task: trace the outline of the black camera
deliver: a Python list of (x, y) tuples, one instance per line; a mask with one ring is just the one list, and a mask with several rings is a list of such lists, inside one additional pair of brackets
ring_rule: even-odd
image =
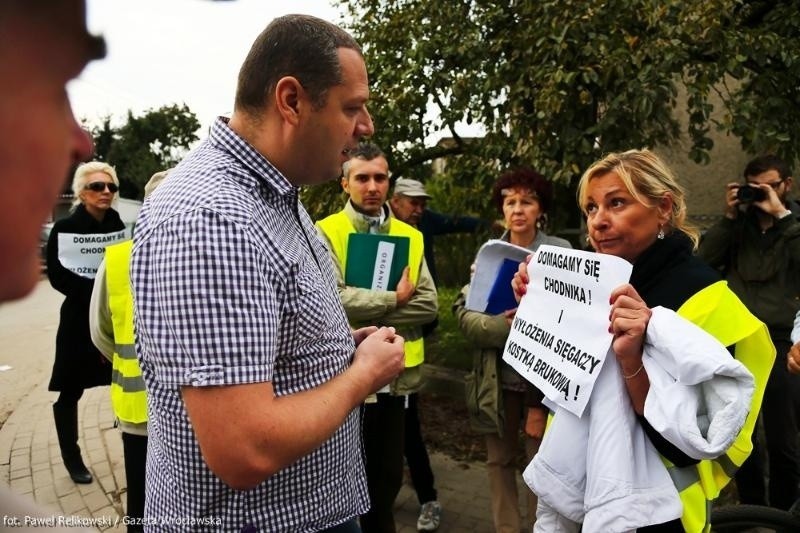
[(736, 198), (742, 203), (749, 203), (762, 201), (767, 198), (766, 192), (760, 188), (747, 185), (742, 185), (737, 189)]

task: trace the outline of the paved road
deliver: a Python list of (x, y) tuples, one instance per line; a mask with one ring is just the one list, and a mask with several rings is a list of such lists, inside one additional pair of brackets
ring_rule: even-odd
[(0, 428), (21, 399), (43, 381), (49, 379), (54, 357), (56, 331), (59, 318), (59, 311), (63, 296), (52, 288), (46, 278), (38, 284), (33, 293), (23, 300), (10, 303), (0, 304), (0, 369), (8, 365), (12, 368), (0, 372)]
[[(31, 295), (22, 301), (0, 306), (0, 365), (12, 367), (0, 373), (0, 482), (9, 484), (14, 491), (27, 496), (62, 515), (93, 518), (97, 530), (123, 530), (121, 523), (126, 489), (121, 441), (118, 430), (114, 428), (107, 387), (88, 389), (80, 402), (81, 447), (96, 481), (87, 485), (76, 485), (70, 479), (61, 462), (53, 423), (51, 406), (57, 395), (47, 390), (54, 349), (54, 340), (62, 297), (43, 280)], [(487, 478), (484, 464), (457, 462), (442, 454), (434, 453), (432, 459), (440, 500), (445, 510), (440, 533), (468, 532), (487, 533), (492, 531)], [(405, 482), (396, 502), (396, 519), (399, 533), (414, 533), (419, 506), (412, 488)]]

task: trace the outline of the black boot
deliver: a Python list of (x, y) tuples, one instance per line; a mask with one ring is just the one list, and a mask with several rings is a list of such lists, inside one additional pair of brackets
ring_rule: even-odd
[(72, 480), (76, 483), (86, 484), (91, 483), (93, 479), (91, 474), (86, 467), (83, 462), (78, 444), (78, 430), (77, 405), (62, 405), (57, 402), (53, 404), (53, 410), (58, 439), (62, 457), (65, 466)]

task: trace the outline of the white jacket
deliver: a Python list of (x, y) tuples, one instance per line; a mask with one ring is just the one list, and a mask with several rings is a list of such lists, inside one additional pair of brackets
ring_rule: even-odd
[[(681, 517), (682, 507), (678, 494), (660, 457), (636, 418), (615, 355), (609, 351), (582, 419), (559, 407), (538, 453), (524, 473), (525, 481), (540, 498), (535, 532), (577, 531), (580, 522), (584, 533), (632, 531), (640, 527), (666, 522)], [(696, 459), (717, 457), (730, 447), (745, 422), (754, 388), (753, 376), (714, 337), (668, 309), (655, 307), (648, 326), (644, 347), (643, 362), (650, 381), (650, 389), (645, 402), (644, 415), (650, 424), (669, 441), (689, 456)]]

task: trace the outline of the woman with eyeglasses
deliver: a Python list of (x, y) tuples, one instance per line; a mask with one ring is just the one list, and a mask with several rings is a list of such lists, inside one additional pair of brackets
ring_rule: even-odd
[(71, 214), (55, 223), (49, 236), (47, 250), (47, 270), (51, 285), (65, 296), (60, 313), (60, 320), (56, 338), (56, 355), (48, 390), (60, 392), (58, 399), (52, 406), (63, 463), (75, 483), (91, 483), (93, 477), (83, 462), (78, 444), (78, 401), (86, 388), (110, 384), (111, 366), (92, 343), (89, 330), (89, 306), (97, 268), (104, 255), (105, 246), (126, 239), (125, 226), (117, 212), (111, 207), (119, 187), (116, 173), (110, 165), (100, 162), (81, 164), (75, 172), (72, 187), (74, 198)]

